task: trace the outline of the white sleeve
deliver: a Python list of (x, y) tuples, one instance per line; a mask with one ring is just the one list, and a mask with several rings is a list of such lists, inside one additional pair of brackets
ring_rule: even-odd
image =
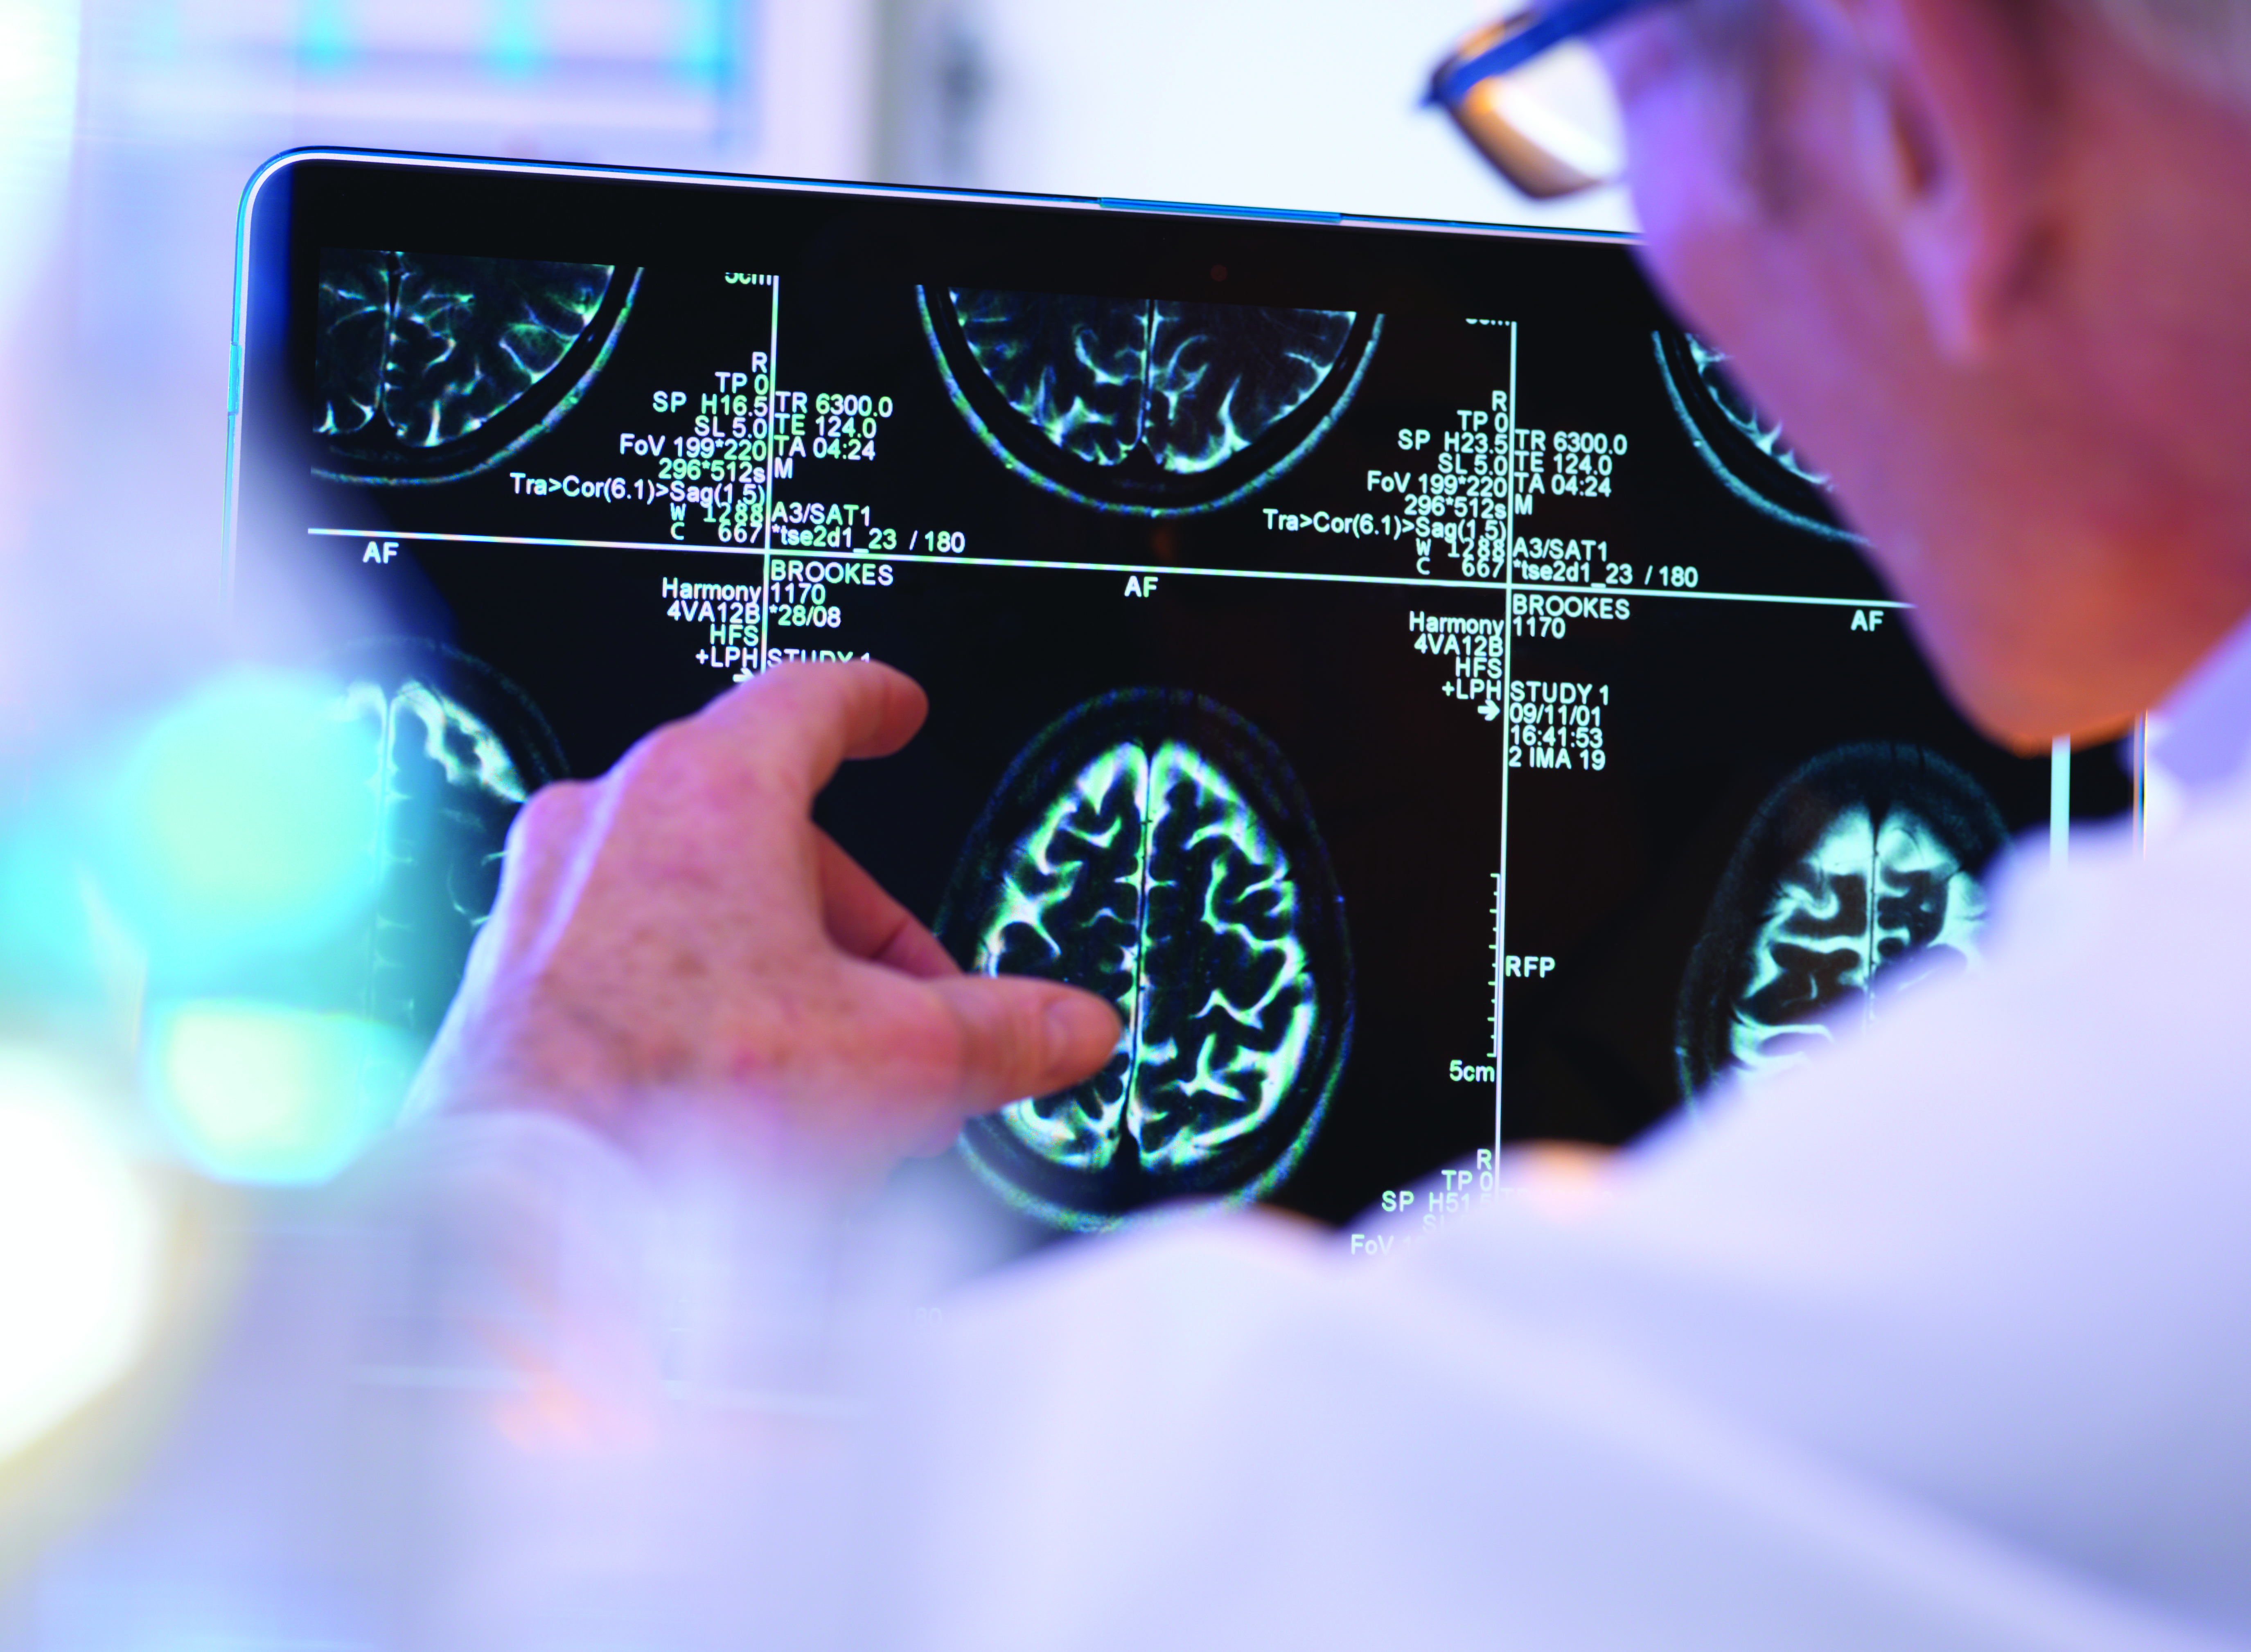
[(1495, 1644), (1531, 1648), (2206, 1649), (2251, 1646), (2251, 1204), (2241, 936), (2251, 914), (2251, 833), (2241, 816), (2155, 862), (2075, 847), (2071, 878), (2015, 891), (1985, 971), (1917, 1004), (1799, 1075), (1727, 1103), (1641, 1154), (1614, 1200), (1569, 1223), (1510, 1204), (1378, 1266), (1241, 1221), (1150, 1234), (1005, 1279), (950, 1315), (898, 1437), (913, 1491), (896, 1638), (923, 1648)]
[(0, 1596), (0, 1646), (18, 1652), (112, 1647), (452, 1649), (823, 1647), (838, 1589), (840, 1461), (853, 1426), (806, 1234), (720, 1178), (660, 1192), (592, 1136), (528, 1115), (416, 1126), (343, 1188), (259, 1204), (226, 1324), (134, 1477), (82, 1531), (59, 1536)]
[(2005, 934), (1988, 972), (1880, 1026), (1850, 1052), (1656, 1144), (1612, 1202), (1571, 1223), (1506, 1202), (1449, 1236), (1374, 1267), (1308, 1234), (1250, 1218), (1173, 1223), (1022, 1266), (950, 1303), (918, 1337), (835, 1285), (828, 1234), (811, 1213), (718, 1172), (654, 1185), (589, 1136), (532, 1118), (449, 1124), (411, 1136), (352, 1212), (271, 1215), (234, 1327), (142, 1483), (0, 1607), (0, 1645), (459, 1648), (1102, 1649), (1487, 1643), (1548, 1649), (1735, 1647), (2146, 1652), (2251, 1646), (2251, 1434), (2248, 1110), (2236, 1032), (2246, 980), (2212, 915), (2251, 914), (2251, 863), (2238, 832), (2154, 874), (2099, 867)]
[[(1008, 1282), (950, 1318), (888, 1458), (904, 1571), (872, 1644), (999, 1652), (1163, 1647), (1490, 1645), (1533, 1649), (1806, 1648), (1930, 1652), (2185, 1652), (2244, 1643), (2206, 1632), (1706, 1397), (1617, 1348), (1593, 1323), (1477, 1293), (1414, 1266), (1356, 1264), (1256, 1222), (1233, 1221), (1136, 1240)], [(1793, 1357), (1772, 1344), (1745, 1358)]]

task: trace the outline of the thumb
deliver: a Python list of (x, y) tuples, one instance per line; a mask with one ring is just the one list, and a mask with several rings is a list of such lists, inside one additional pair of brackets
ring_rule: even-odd
[(960, 1078), (957, 1101), (967, 1111), (985, 1111), (1014, 1101), (1067, 1089), (1097, 1072), (1115, 1051), (1122, 1033), (1120, 1016), (1105, 999), (1079, 989), (1026, 978), (967, 975), (932, 980), (926, 985), (952, 1013), (960, 1037)]

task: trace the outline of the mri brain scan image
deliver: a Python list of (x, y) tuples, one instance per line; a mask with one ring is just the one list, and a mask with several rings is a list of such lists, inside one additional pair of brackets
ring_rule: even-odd
[(1981, 873), (2006, 837), (2001, 817), (1973, 779), (1935, 753), (1910, 745), (1867, 743), (1818, 757), (1789, 778), (1760, 809), (1727, 870), (1685, 978), (1676, 1020), (1676, 1049), (1685, 1096), (1731, 1071), (1758, 1078), (1800, 1063), (1847, 1022), (1873, 1020), (1918, 984), (1977, 963), (1986, 906)]
[(341, 976), (333, 996), (366, 1017), (426, 1039), (434, 1033), (459, 984), (471, 942), (492, 909), (507, 829), (529, 793), (563, 773), (562, 754), (544, 719), (513, 684), (489, 667), (440, 645), (397, 642), (354, 648), (339, 663), (344, 683), (332, 715), (366, 727), (376, 738), (369, 786), (377, 800), (376, 840), (368, 847), (381, 868), (374, 919), (335, 964)]
[(496, 465), (556, 424), (578, 401), (604, 367), (629, 311), (639, 273), (603, 265), (332, 249), (322, 253), (315, 356), (318, 433), (327, 446), (321, 473), (336, 480), (378, 485), (456, 480)]
[(1364, 313), (925, 287), (919, 293), (924, 324), (952, 400), (982, 443), (1015, 473), (1084, 505), (1157, 517), (1211, 508), (1243, 497), (1304, 458), (1328, 431), (1356, 389), (1381, 331), (1381, 317)]
[(966, 849), (938, 921), (939, 937), (967, 968), (1058, 979), (1099, 992), (1118, 1006), (1126, 1027), (1112, 1061), (1092, 1079), (1064, 1093), (1022, 1100), (966, 1127), (960, 1150), (983, 1179), (1018, 1209), (1066, 1229), (1103, 1228), (1167, 1198), (1246, 1200), (1272, 1191), (1291, 1173), (1317, 1131), (1350, 1044), (1353, 988), (1341, 898), (1303, 798), (1281, 754), (1242, 717), (1184, 692), (1123, 691), (1081, 706), (1037, 737), (1013, 766)]
[(1729, 490), (1757, 509), (1825, 538), (1853, 539), (1835, 515), (1827, 475), (1792, 446), (1783, 430), (1750, 402), (1727, 369), (1727, 354), (1692, 334), (1667, 329), (1653, 335), (1659, 365), (1671, 401), (1700, 456)]

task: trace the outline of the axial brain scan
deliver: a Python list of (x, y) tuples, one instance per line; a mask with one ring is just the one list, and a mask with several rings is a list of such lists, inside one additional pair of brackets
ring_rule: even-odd
[(1278, 751), (1243, 719), (1204, 699), (1170, 691), (1137, 689), (1083, 705), (1038, 737), (1015, 764), (967, 847), (939, 920), (938, 935), (969, 968), (1061, 979), (1109, 997), (1126, 1021), (1119, 1050), (1099, 1075), (1068, 1092), (1017, 1102), (964, 1130), (963, 1154), (1012, 1205), (1061, 1227), (1097, 1229), (1169, 1197), (1247, 1199), (1273, 1190), (1295, 1166), (1318, 1128), (1349, 1045), (1353, 985), (1340, 895), (1297, 785)]
[(336, 995), (366, 1017), (426, 1039), (433, 1036), (459, 983), (471, 942), (493, 906), (507, 829), (530, 792), (564, 771), (560, 751), (543, 717), (506, 678), (448, 648), (402, 643), (355, 650), (333, 713), (338, 719), (367, 724), (374, 736), (375, 764), (367, 783), (377, 798), (377, 840), (370, 846), (381, 871), (372, 924), (355, 939)]
[(329, 249), (322, 252), (316, 320), (315, 377), (320, 414), (316, 431), (329, 449), (322, 473), (336, 480), (380, 484), (453, 480), (489, 467), (526, 445), (570, 409), (598, 375), (626, 318), (638, 277), (614, 266), (447, 255)]
[(1356, 389), (1380, 330), (1381, 317), (1353, 312), (995, 291), (922, 288), (923, 321), (952, 400), (989, 450), (1018, 474), (1084, 504), (1155, 516), (1208, 509), (1240, 498), (1297, 462), (1319, 441)]
[(1915, 985), (1975, 961), (1986, 906), (1980, 874), (2006, 836), (1998, 812), (1973, 779), (1935, 753), (1911, 745), (1870, 743), (1846, 747), (1814, 759), (1789, 778), (1760, 810), (1728, 868), (1685, 978), (1677, 1018), (1677, 1054), (1684, 1094), (1690, 1096), (1728, 1070), (1759, 1077), (1797, 1064), (1832, 1035), (1839, 1016), (1871, 1020)]
[(1753, 404), (1727, 370), (1727, 354), (1692, 334), (1661, 330), (1654, 335), (1658, 361), (1671, 401), (1700, 456), (1732, 493), (1766, 513), (1825, 537), (1851, 538), (1834, 515), (1827, 475), (1793, 447), (1780, 426)]

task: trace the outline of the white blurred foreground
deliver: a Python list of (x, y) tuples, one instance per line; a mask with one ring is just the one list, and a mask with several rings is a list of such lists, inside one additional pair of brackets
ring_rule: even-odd
[(2251, 1646), (2251, 1452), (2247, 1119), (2234, 1028), (2243, 971), (2198, 940), (2210, 910), (2251, 911), (2251, 794), (2232, 779), (2251, 740), (2251, 648), (2239, 648), (2209, 704), (2173, 720), (2198, 798), (2147, 863), (2123, 834), (2076, 849), (2071, 872), (2004, 878), (1991, 966), (1641, 1156), (1603, 1199), (1512, 1199), (1375, 1263), (1313, 1232), (1254, 1216), (1179, 1221), (1068, 1250), (951, 1291), (979, 1241), (956, 1217), (907, 1208), (854, 1219), (732, 1167), (695, 1127), (633, 1163), (579, 1128), (526, 1113), (412, 1126), (329, 1192), (267, 1192), (236, 1208), (201, 1284), (232, 1303), (191, 1384), (148, 1379), (143, 1406), (168, 1426), (90, 1521), (33, 1535), (12, 1504), (19, 1581), (0, 1606), (0, 1648), (475, 1649), (1022, 1648), (1500, 1643), (1573, 1648), (2206, 1649)]
[(158, 1649), (597, 1649), (1234, 1647), (1507, 1640), (1536, 1646), (2179, 1649), (2251, 1646), (2251, 1300), (2239, 1010), (2249, 980), (2227, 914), (2251, 913), (2251, 637), (2237, 639), (2171, 705), (2157, 754), (2174, 819), (2144, 860), (2123, 828), (2076, 845), (2070, 866), (2002, 876), (1987, 966), (1637, 1155), (1595, 1198), (1506, 1197), (1430, 1240), (1403, 1227), (1385, 1255), (1261, 1214), (1167, 1221), (976, 1277), (996, 1247), (968, 1212), (926, 1206), (911, 1177), (872, 1206), (753, 1172), (731, 1122), (641, 1093), (618, 1098), (634, 1151), (537, 1108), (393, 1124), (408, 1061), (320, 991), (308, 960), (368, 899), (373, 738), (309, 679), (223, 676), (24, 785), (0, 824), (0, 1652)]

